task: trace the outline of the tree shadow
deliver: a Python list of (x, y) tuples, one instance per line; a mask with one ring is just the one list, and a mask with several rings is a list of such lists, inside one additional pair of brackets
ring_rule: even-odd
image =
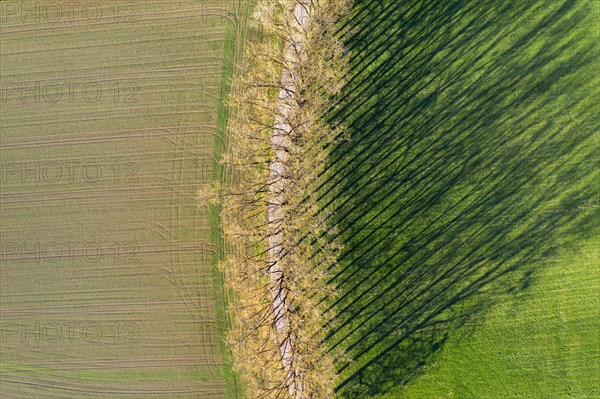
[(484, 318), (487, 310), (503, 298), (529, 288), (541, 263), (560, 247), (576, 246), (578, 241), (597, 232), (597, 191), (592, 183), (596, 178), (598, 117), (593, 98), (598, 95), (598, 47), (584, 24), (594, 24), (586, 1), (541, 1), (537, 2), (356, 0), (352, 15), (342, 26), (352, 68), (340, 103), (328, 114), (333, 121), (341, 121), (350, 129), (352, 140), (336, 143), (330, 154), (330, 165), (316, 194), (324, 212), (332, 212), (345, 248), (330, 282), (338, 286), (339, 296), (328, 301), (338, 315), (328, 323), (327, 346), (345, 350), (350, 359), (337, 362), (341, 380), (337, 389), (339, 396), (352, 399), (377, 396), (412, 380), (454, 334), (465, 334), (465, 324)]

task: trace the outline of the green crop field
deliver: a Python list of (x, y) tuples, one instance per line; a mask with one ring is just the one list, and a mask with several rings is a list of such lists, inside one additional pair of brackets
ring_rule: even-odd
[(350, 138), (331, 149), (329, 168), (320, 187), (319, 200), (325, 213), (333, 212), (345, 248), (331, 278), (340, 295), (329, 303), (339, 313), (328, 325), (327, 346), (345, 351), (345, 357), (336, 363), (341, 378), (337, 390), (339, 398), (425, 399), (442, 398), (505, 399), (600, 398), (600, 281), (598, 167), (600, 151), (600, 2), (593, 0), (468, 1), (356, 0), (350, 17), (342, 24), (352, 69), (338, 107), (330, 112), (330, 118), (347, 124)]
[(239, 19), (246, 3), (235, 0), (205, 1), (181, 0), (173, 1), (114, 1), (80, 2), (9, 1), (0, 3), (0, 325), (0, 398), (237, 398), (239, 389), (223, 339), (227, 322), (222, 278), (214, 265), (223, 250), (214, 210), (196, 207), (196, 191), (220, 174), (216, 161), (220, 156), (227, 115), (223, 102), (239, 41)]

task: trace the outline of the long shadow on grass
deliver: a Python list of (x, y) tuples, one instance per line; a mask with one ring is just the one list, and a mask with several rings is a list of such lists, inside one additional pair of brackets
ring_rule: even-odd
[(597, 197), (593, 182), (598, 146), (593, 134), (599, 130), (595, 99), (600, 83), (596, 77), (599, 52), (589, 27), (594, 25), (587, 1), (446, 1), (356, 0), (345, 36), (353, 69), (339, 105), (329, 116), (349, 126), (352, 139), (332, 147), (329, 168), (317, 193), (325, 212), (334, 211), (340, 237), (345, 244), (338, 269), (331, 272), (341, 294), (329, 304), (339, 313), (328, 325), (327, 346), (345, 350), (349, 359), (337, 362), (341, 378), (337, 394), (347, 398), (376, 397), (413, 379), (453, 334), (465, 334), (465, 326), (483, 318), (486, 310), (506, 296), (526, 289), (535, 277), (538, 266), (559, 247), (575, 245), (582, 236), (594, 234)]

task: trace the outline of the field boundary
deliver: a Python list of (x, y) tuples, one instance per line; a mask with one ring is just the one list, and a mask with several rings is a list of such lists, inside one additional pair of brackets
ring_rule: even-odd
[[(223, 57), (223, 71), (221, 76), (217, 122), (217, 134), (214, 141), (212, 181), (227, 185), (227, 172), (221, 161), (223, 154), (227, 151), (228, 135), (227, 136), (229, 118), (234, 117), (227, 103), (231, 82), (235, 78), (236, 68), (243, 51), (243, 43), (247, 26), (248, 15), (252, 3), (242, 0), (235, 0), (234, 8), (227, 22), (227, 32)], [(211, 242), (219, 251), (211, 254), (210, 260), (212, 275), (213, 294), (216, 304), (217, 332), (220, 339), (219, 349), (225, 359), (232, 362), (232, 355), (230, 347), (226, 343), (227, 333), (231, 326), (232, 320), (227, 310), (229, 302), (234, 300), (226, 286), (223, 272), (218, 266), (226, 256), (227, 244), (224, 240), (221, 219), (221, 210), (218, 204), (210, 205), (210, 234)], [(235, 371), (225, 370), (226, 387), (228, 388), (227, 397), (236, 398), (243, 398), (243, 388), (240, 384), (239, 377)]]

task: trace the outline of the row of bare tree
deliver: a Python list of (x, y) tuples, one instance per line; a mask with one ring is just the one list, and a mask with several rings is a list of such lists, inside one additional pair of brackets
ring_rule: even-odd
[(333, 230), (328, 217), (320, 211), (314, 195), (325, 165), (327, 151), (332, 141), (344, 136), (341, 127), (325, 122), (324, 113), (332, 107), (343, 84), (346, 68), (343, 47), (335, 34), (337, 23), (350, 6), (346, 0), (259, 0), (253, 16), (245, 54), (230, 95), (235, 116), (230, 121), (229, 146), (224, 162), (226, 168), (234, 177), (234, 182), (203, 191), (201, 197), (221, 200), (225, 236), (232, 248), (222, 266), (235, 299), (229, 305), (233, 321), (229, 341), (233, 349), (235, 363), (244, 379), (246, 392), (249, 398), (300, 398), (323, 399), (332, 397), (337, 378), (333, 364), (335, 355), (318, 343), (322, 341), (324, 318), (323, 299), (334, 295), (335, 288), (326, 284), (327, 271), (335, 263), (339, 246), (331, 237)]

